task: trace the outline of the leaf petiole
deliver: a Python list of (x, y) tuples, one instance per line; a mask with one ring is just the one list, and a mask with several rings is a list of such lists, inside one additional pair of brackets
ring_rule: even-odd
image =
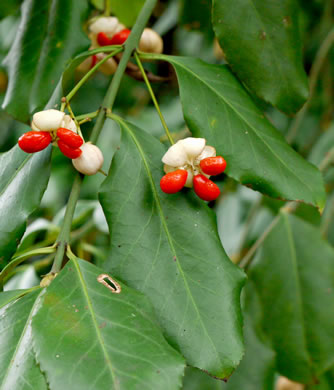
[(174, 142), (174, 141), (171, 135), (166, 122), (163, 116), (157, 100), (154, 93), (152, 88), (142, 64), (138, 55), (137, 52), (134, 52), (134, 56), (138, 66), (142, 74), (143, 78), (145, 82), (152, 100), (160, 118), (163, 127), (166, 133), (167, 137), (169, 141), (173, 146)]

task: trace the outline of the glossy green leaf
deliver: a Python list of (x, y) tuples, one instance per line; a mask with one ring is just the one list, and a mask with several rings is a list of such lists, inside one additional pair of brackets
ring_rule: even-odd
[(115, 155), (108, 177), (101, 187), (100, 200), (108, 222), (112, 241), (111, 255), (105, 265), (110, 271), (132, 286), (144, 292), (151, 300), (171, 344), (177, 346), (189, 364), (205, 370), (220, 378), (228, 377), (241, 359), (243, 352), (240, 305), (240, 291), (244, 281), (244, 274), (227, 257), (222, 247), (218, 236), (214, 213), (191, 190), (172, 195), (164, 194), (159, 187), (159, 181), (163, 174), (161, 158), (167, 149), (151, 135), (131, 124), (116, 117), (122, 130), (122, 140), (120, 149)]
[(48, 148), (44, 151), (34, 154), (27, 154), (21, 150), (17, 145), (9, 151), (0, 155), (0, 212), (1, 216), (0, 221), (0, 268), (2, 268), (11, 257), (15, 251), (25, 230), (27, 218), (39, 205), (44, 192), (47, 186), (50, 173), (50, 160), (51, 148)]
[(32, 346), (31, 319), (35, 312), (38, 305), (41, 289), (37, 290), (26, 295), (24, 290), (19, 290), (0, 293), (0, 338), (1, 347), (0, 360), (0, 390), (25, 390), (29, 389), (40, 390), (47, 390), (48, 386), (44, 377), (36, 363)]
[(308, 96), (308, 87), (306, 74), (303, 68), (302, 53), (302, 44), (298, 24), (299, 12), (297, 0), (266, 1), (258, 0), (238, 0), (234, 2), (232, 7), (230, 0), (213, 0), (213, 8), (212, 12), (214, 29), (227, 60), (238, 77), (257, 95), (288, 114), (297, 112), (305, 102)]
[(273, 386), (275, 373), (275, 352), (271, 349), (258, 324), (263, 316), (256, 294), (250, 282), (248, 281), (243, 291), (244, 302), (243, 309), (244, 318), (245, 322), (244, 326), (245, 344), (245, 355), (240, 364), (231, 376), (226, 383), (211, 377), (197, 369), (189, 368), (186, 371), (183, 390), (273, 390)]
[(25, 0), (21, 9), (21, 21), (16, 38), (4, 63), (8, 71), (9, 81), (7, 92), (4, 100), (3, 107), (9, 114), (21, 121), (28, 121), (32, 113), (43, 108), (48, 101), (65, 67), (66, 62), (77, 53), (87, 48), (90, 43), (84, 33), (81, 25), (87, 16), (88, 2), (84, 0), (54, 0), (50, 1), (30, 0)]
[(76, 389), (126, 390), (140, 388), (159, 390), (175, 390), (179, 388), (184, 368), (183, 358), (168, 345), (156, 323), (152, 307), (144, 296), (122, 284), (120, 294), (115, 293), (96, 279), (104, 272), (88, 262), (73, 257), (48, 288), (38, 312), (34, 317), (32, 326), (37, 360), (46, 376), (52, 390)]
[(250, 271), (250, 275), (260, 299), (264, 315), (261, 327), (270, 339), (277, 354), (277, 366), (279, 373), (297, 382), (312, 383), (321, 374), (331, 367), (334, 362), (334, 340), (333, 335), (334, 313), (333, 308), (334, 280), (333, 268), (334, 260), (334, 249), (326, 242), (322, 238), (318, 229), (294, 216), (282, 213), (278, 219), (276, 225), (264, 241), (258, 256), (253, 262)]
[(110, 0), (111, 8), (112, 13), (117, 16), (120, 22), (124, 24), (129, 28), (134, 24), (139, 14), (141, 9), (145, 2), (145, 0), (130, 0), (124, 1), (114, 0)]
[(325, 201), (325, 192), (321, 174), (315, 167), (306, 161), (286, 143), (283, 137), (270, 123), (256, 106), (246, 91), (226, 66), (212, 65), (193, 58), (156, 55), (150, 57), (168, 61), (174, 66), (179, 80), (181, 99), (185, 118), (190, 129), (194, 136), (206, 138), (209, 145), (213, 145), (217, 150), (217, 154), (223, 155), (227, 162), (227, 174), (242, 183), (271, 197), (302, 201), (323, 208)]

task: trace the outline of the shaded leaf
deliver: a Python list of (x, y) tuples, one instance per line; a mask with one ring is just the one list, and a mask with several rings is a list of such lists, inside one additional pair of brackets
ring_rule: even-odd
[(277, 370), (283, 375), (295, 381), (304, 383), (312, 382), (321, 374), (331, 367), (334, 362), (334, 340), (333, 333), (334, 311), (329, 309), (333, 307), (334, 289), (334, 276), (333, 272), (334, 250), (322, 238), (318, 229), (294, 216), (282, 212), (276, 224), (264, 242), (258, 256), (254, 261), (250, 269), (250, 275), (260, 299), (264, 316), (261, 324), (264, 331), (270, 339), (277, 354)]
[(187, 30), (198, 30), (204, 33), (207, 37), (209, 39), (213, 40), (214, 34), (212, 29), (211, 16), (211, 12), (212, 0), (181, 0), (180, 5), (180, 24), (184, 26)]
[(33, 265), (29, 265), (24, 271), (17, 272), (14, 276), (10, 278), (8, 282), (4, 285), (4, 291), (20, 289), (28, 289), (35, 286), (39, 285), (40, 281), (40, 279), (36, 273), (35, 269)]
[(273, 386), (275, 373), (275, 352), (268, 346), (263, 334), (258, 325), (259, 320), (261, 320), (263, 315), (252, 286), (248, 280), (243, 292), (244, 301), (243, 310), (245, 323), (244, 327), (245, 341), (245, 355), (240, 364), (228, 380), (227, 383), (213, 378), (209, 376), (205, 373), (193, 368), (187, 368), (184, 380), (184, 385), (183, 390), (273, 390)]
[(32, 346), (31, 319), (35, 312), (38, 305), (41, 289), (37, 290), (26, 295), (24, 290), (19, 290), (0, 293), (0, 341), (1, 345), (0, 364), (0, 388), (4, 390), (25, 390), (29, 389), (40, 390), (47, 390), (48, 388), (44, 377), (36, 363)]
[(223, 155), (227, 161), (227, 174), (233, 178), (250, 187), (272, 197), (303, 201), (323, 208), (325, 201), (325, 194), (322, 176), (316, 168), (305, 160), (287, 144), (282, 135), (276, 130), (255, 105), (248, 94), (226, 66), (208, 64), (193, 58), (157, 55), (149, 57), (168, 61), (174, 66), (179, 80), (181, 99), (185, 118), (190, 129), (194, 136), (206, 138), (209, 145), (213, 145), (217, 149), (217, 153)]
[(214, 214), (205, 203), (195, 196), (192, 191), (171, 195), (163, 194), (158, 183), (163, 173), (161, 158), (167, 149), (152, 136), (135, 126), (116, 117), (122, 130), (122, 139), (120, 150), (115, 155), (108, 177), (101, 187), (100, 200), (108, 222), (112, 241), (112, 249), (110, 257), (105, 266), (113, 273), (130, 285), (144, 292), (151, 300), (171, 344), (177, 346), (190, 364), (205, 370), (218, 377), (228, 377), (242, 358), (243, 350), (239, 296), (244, 280), (244, 273), (230, 262), (222, 247), (218, 236)]
[(141, 294), (123, 285), (119, 294), (113, 293), (109, 288), (98, 282), (97, 278), (103, 271), (85, 261), (73, 257), (48, 288), (38, 312), (33, 319), (33, 334), (37, 359), (53, 390), (76, 389), (126, 390), (138, 388), (170, 390), (179, 388), (184, 367), (183, 358), (168, 345), (154, 319), (154, 312), (147, 299)]
[(66, 62), (77, 53), (88, 47), (89, 42), (82, 29), (81, 24), (87, 15), (88, 7), (88, 2), (83, 0), (55, 0), (42, 2), (38, 0), (25, 0), (21, 9), (21, 20), (17, 35), (8, 55), (4, 61), (9, 77), (9, 82), (3, 105), (4, 109), (15, 118), (22, 121), (28, 121), (32, 113), (43, 108), (48, 101), (65, 67)]
[(222, 389), (231, 390), (239, 390), (243, 389), (252, 390), (273, 390), (273, 386), (275, 373), (275, 353), (262, 331), (259, 324), (263, 319), (263, 313), (254, 289), (250, 281), (248, 281), (243, 292), (244, 300), (243, 311), (245, 323), (244, 329), (245, 339), (245, 355), (239, 366), (228, 382), (222, 386)]
[(306, 74), (303, 68), (302, 53), (302, 45), (298, 23), (299, 12), (297, 0), (284, 0), (277, 2), (265, 2), (261, 0), (238, 0), (234, 2), (232, 7), (230, 0), (213, 0), (213, 8), (212, 13), (214, 30), (227, 59), (233, 70), (242, 81), (257, 95), (288, 114), (297, 112), (305, 102), (308, 96), (308, 86)]
[(17, 145), (9, 151), (0, 155), (0, 212), (1, 216), (0, 221), (0, 268), (2, 268), (11, 257), (15, 251), (25, 230), (27, 218), (39, 205), (44, 192), (47, 186), (50, 173), (50, 161), (51, 147), (41, 152), (34, 154), (27, 154), (21, 150)]
[(0, 9), (0, 20), (13, 13), (16, 12), (19, 7), (20, 3), (21, 5), (21, 0), (9, 0), (11, 1), (6, 1), (2, 2)]

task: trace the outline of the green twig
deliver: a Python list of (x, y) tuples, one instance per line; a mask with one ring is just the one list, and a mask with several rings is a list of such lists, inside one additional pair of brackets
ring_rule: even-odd
[(173, 146), (174, 142), (174, 141), (171, 135), (166, 122), (164, 118), (160, 109), (159, 105), (147, 76), (139, 57), (137, 53), (135, 51), (134, 56), (135, 58), (138, 66), (141, 72), (153, 102), (156, 109), (160, 118), (162, 125), (166, 133), (166, 135), (169, 141)]
[(298, 130), (301, 124), (310, 105), (317, 83), (320, 72), (327, 56), (331, 47), (334, 43), (334, 28), (332, 28), (321, 45), (316, 55), (315, 60), (311, 67), (310, 74), (309, 82), (310, 88), (309, 97), (307, 101), (303, 107), (299, 112), (292, 123), (291, 127), (287, 135), (287, 141), (291, 144), (295, 139), (298, 133)]
[(83, 120), (87, 121), (93, 119), (98, 115), (99, 111), (98, 109), (97, 111), (96, 111), (89, 113), (81, 115), (76, 116), (76, 119), (79, 121), (77, 122), (82, 122)]
[(103, 101), (100, 113), (99, 114), (91, 136), (91, 142), (96, 143), (105, 119), (107, 111), (111, 109), (113, 105), (124, 73), (131, 56), (136, 47), (137, 46), (143, 31), (154, 8), (158, 0), (146, 0), (146, 1), (131, 32), (131, 33), (125, 43), (123, 55), (115, 73), (111, 84)]
[(22, 254), (18, 253), (16, 257), (4, 268), (0, 274), (0, 289), (2, 292), (3, 286), (3, 282), (4, 280), (13, 270), (15, 268), (24, 261), (29, 258), (35, 256), (43, 254), (49, 254), (55, 252), (56, 249), (55, 246), (50, 246), (52, 247), (41, 248), (21, 253)]
[(57, 252), (52, 266), (51, 273), (55, 274), (59, 272), (61, 268), (66, 248), (67, 248), (69, 240), (72, 222), (73, 217), (77, 201), (79, 197), (83, 176), (78, 173), (75, 178), (67, 205), (63, 223), (59, 234), (56, 242), (57, 248)]
[[(91, 135), (91, 142), (96, 143), (103, 126), (106, 116), (108, 110), (111, 111), (113, 105), (123, 76), (132, 53), (136, 46), (137, 46), (143, 30), (158, 0), (146, 0), (144, 5), (132, 30), (132, 31), (125, 44), (125, 49), (120, 62), (111, 82), (104, 99)], [(73, 217), (77, 201), (79, 197), (83, 175), (77, 174), (72, 187), (66, 210), (63, 224), (57, 240), (57, 250), (54, 262), (51, 270), (51, 274), (55, 274), (59, 272), (61, 268), (65, 252), (71, 253), (68, 245)], [(66, 96), (67, 101), (72, 97), (79, 87), (73, 94), (73, 89), (67, 97)]]
[(116, 50), (107, 55), (100, 61), (91, 68), (81, 79), (75, 86), (66, 96), (66, 102), (69, 102), (77, 92), (82, 86), (99, 67), (109, 59), (119, 53), (124, 49), (120, 48)]
[(111, 12), (110, 7), (110, 0), (104, 0), (104, 15), (106, 16), (110, 16)]

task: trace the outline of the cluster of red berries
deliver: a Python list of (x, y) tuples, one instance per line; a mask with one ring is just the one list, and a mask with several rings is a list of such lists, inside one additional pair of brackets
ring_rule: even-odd
[(34, 153), (39, 152), (49, 146), (51, 143), (56, 141), (58, 145), (61, 152), (68, 158), (73, 159), (80, 157), (82, 153), (80, 147), (83, 143), (83, 139), (79, 135), (68, 129), (61, 128), (56, 130), (56, 137), (53, 137), (52, 133), (45, 131), (29, 131), (21, 136), (18, 141), (19, 146), (24, 152), (29, 153)]
[(75, 133), (71, 130), (64, 128), (58, 128), (56, 131), (56, 136), (54, 136), (54, 133), (42, 131), (30, 131), (22, 135), (18, 140), (18, 144), (21, 149), (27, 153), (35, 153), (40, 151), (44, 149), (48, 146), (53, 142), (57, 142), (59, 148), (63, 154), (71, 159), (75, 159), (79, 157), (82, 153), (80, 147), (83, 143), (83, 139), (79, 135)]
[(99, 32), (96, 39), (100, 47), (101, 46), (120, 45), (124, 44), (131, 32), (132, 31), (126, 28), (122, 30), (113, 35), (110, 39), (105, 32)]
[[(217, 199), (220, 194), (220, 189), (215, 183), (202, 174), (198, 174), (193, 177), (193, 185), (195, 193), (203, 200), (210, 201)], [(173, 194), (178, 192), (185, 186), (189, 172), (183, 169), (178, 169), (178, 170), (170, 172), (163, 176), (160, 182), (160, 186), (163, 192), (169, 194)], [(210, 175), (218, 175), (224, 172), (226, 166), (226, 162), (222, 156), (217, 156), (215, 157), (209, 157), (200, 161), (200, 167), (203, 173)]]
[(214, 147), (206, 145), (206, 140), (203, 138), (197, 138), (189, 137), (179, 141), (171, 146), (162, 158), (166, 175), (161, 178), (160, 185), (162, 191), (169, 194), (173, 194), (181, 190), (184, 186), (194, 188), (196, 194), (202, 199), (206, 201), (211, 201), (217, 199), (220, 194), (220, 188), (208, 178), (223, 173), (226, 167), (226, 162), (222, 156), (216, 156), (216, 151)]
[(53, 109), (47, 110), (35, 113), (31, 124), (32, 130), (24, 134), (19, 138), (18, 143), (19, 147), (27, 153), (35, 153), (44, 149), (52, 143), (57, 144), (63, 154), (72, 160), (72, 163), (76, 170), (86, 175), (93, 175), (100, 171), (104, 160), (101, 150), (95, 145), (89, 142), (85, 143), (83, 139), (77, 132), (77, 128), (73, 119), (68, 115), (61, 111)]

